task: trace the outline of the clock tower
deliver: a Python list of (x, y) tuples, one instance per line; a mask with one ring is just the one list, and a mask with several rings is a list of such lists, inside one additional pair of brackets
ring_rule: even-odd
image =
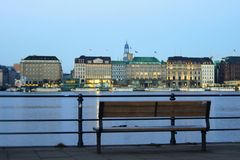
[(123, 61), (127, 62), (132, 60), (133, 56), (133, 54), (129, 52), (129, 46), (127, 42), (126, 43), (124, 47), (124, 50)]
[(124, 47), (124, 53), (129, 53), (129, 46), (127, 42), (126, 43)]

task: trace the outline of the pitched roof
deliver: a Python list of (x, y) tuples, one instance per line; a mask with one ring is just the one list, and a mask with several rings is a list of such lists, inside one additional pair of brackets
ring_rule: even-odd
[(207, 57), (187, 57), (177, 56), (173, 56), (175, 57), (170, 57), (168, 58), (168, 62), (181, 61), (186, 62), (199, 63), (203, 64), (201, 63), (207, 62), (211, 64), (213, 64), (213, 60), (212, 62), (211, 58)]
[(111, 57), (107, 57), (97, 56), (85, 56), (83, 55), (78, 58), (75, 58), (75, 63), (80, 63), (82, 59), (84, 62), (84, 63), (88, 63), (88, 61), (92, 61), (96, 59), (102, 59), (104, 64), (106, 60), (107, 61), (109, 62), (107, 63), (111, 63)]
[(224, 58), (225, 60), (225, 62), (230, 63), (235, 63), (233, 64), (240, 63), (240, 57), (238, 56), (231, 56)]
[(40, 56), (32, 55), (34, 56), (29, 56), (23, 59), (26, 60), (58, 60), (59, 62), (59, 59), (55, 56)]

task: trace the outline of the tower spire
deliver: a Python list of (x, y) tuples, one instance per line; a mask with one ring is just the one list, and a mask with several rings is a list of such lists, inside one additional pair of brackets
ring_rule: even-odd
[(124, 47), (124, 53), (129, 53), (129, 46), (127, 40), (126, 43)]
[(134, 55), (130, 53), (129, 48), (130, 48), (127, 41), (126, 42), (126, 43), (124, 47), (124, 52), (123, 61), (127, 62), (132, 60), (133, 56)]

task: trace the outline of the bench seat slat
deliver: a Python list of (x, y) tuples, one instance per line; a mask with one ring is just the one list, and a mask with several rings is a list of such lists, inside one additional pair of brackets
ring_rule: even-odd
[[(197, 125), (185, 125), (187, 126), (181, 125), (182, 126), (178, 125), (180, 126), (146, 126), (128, 127), (106, 127), (101, 130), (101, 132), (141, 132), (139, 131), (143, 132), (160, 131), (205, 131), (206, 129), (206, 127), (205, 126)], [(92, 128), (96, 131), (99, 131), (99, 128), (97, 127)]]

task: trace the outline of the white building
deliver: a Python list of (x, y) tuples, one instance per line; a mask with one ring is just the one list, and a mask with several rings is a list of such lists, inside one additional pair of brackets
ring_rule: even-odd
[(73, 78), (78, 79), (79, 79), (80, 84), (81, 83), (84, 83), (86, 79), (86, 62), (85, 64), (84, 59), (79, 59), (81, 58), (77, 59), (76, 57), (74, 65), (74, 71)]
[(215, 77), (214, 72), (214, 64), (202, 64), (201, 66), (201, 70), (202, 76), (201, 74), (202, 78), (201, 77), (202, 81), (202, 87), (204, 88), (208, 86), (213, 86), (215, 82), (214, 81)]

